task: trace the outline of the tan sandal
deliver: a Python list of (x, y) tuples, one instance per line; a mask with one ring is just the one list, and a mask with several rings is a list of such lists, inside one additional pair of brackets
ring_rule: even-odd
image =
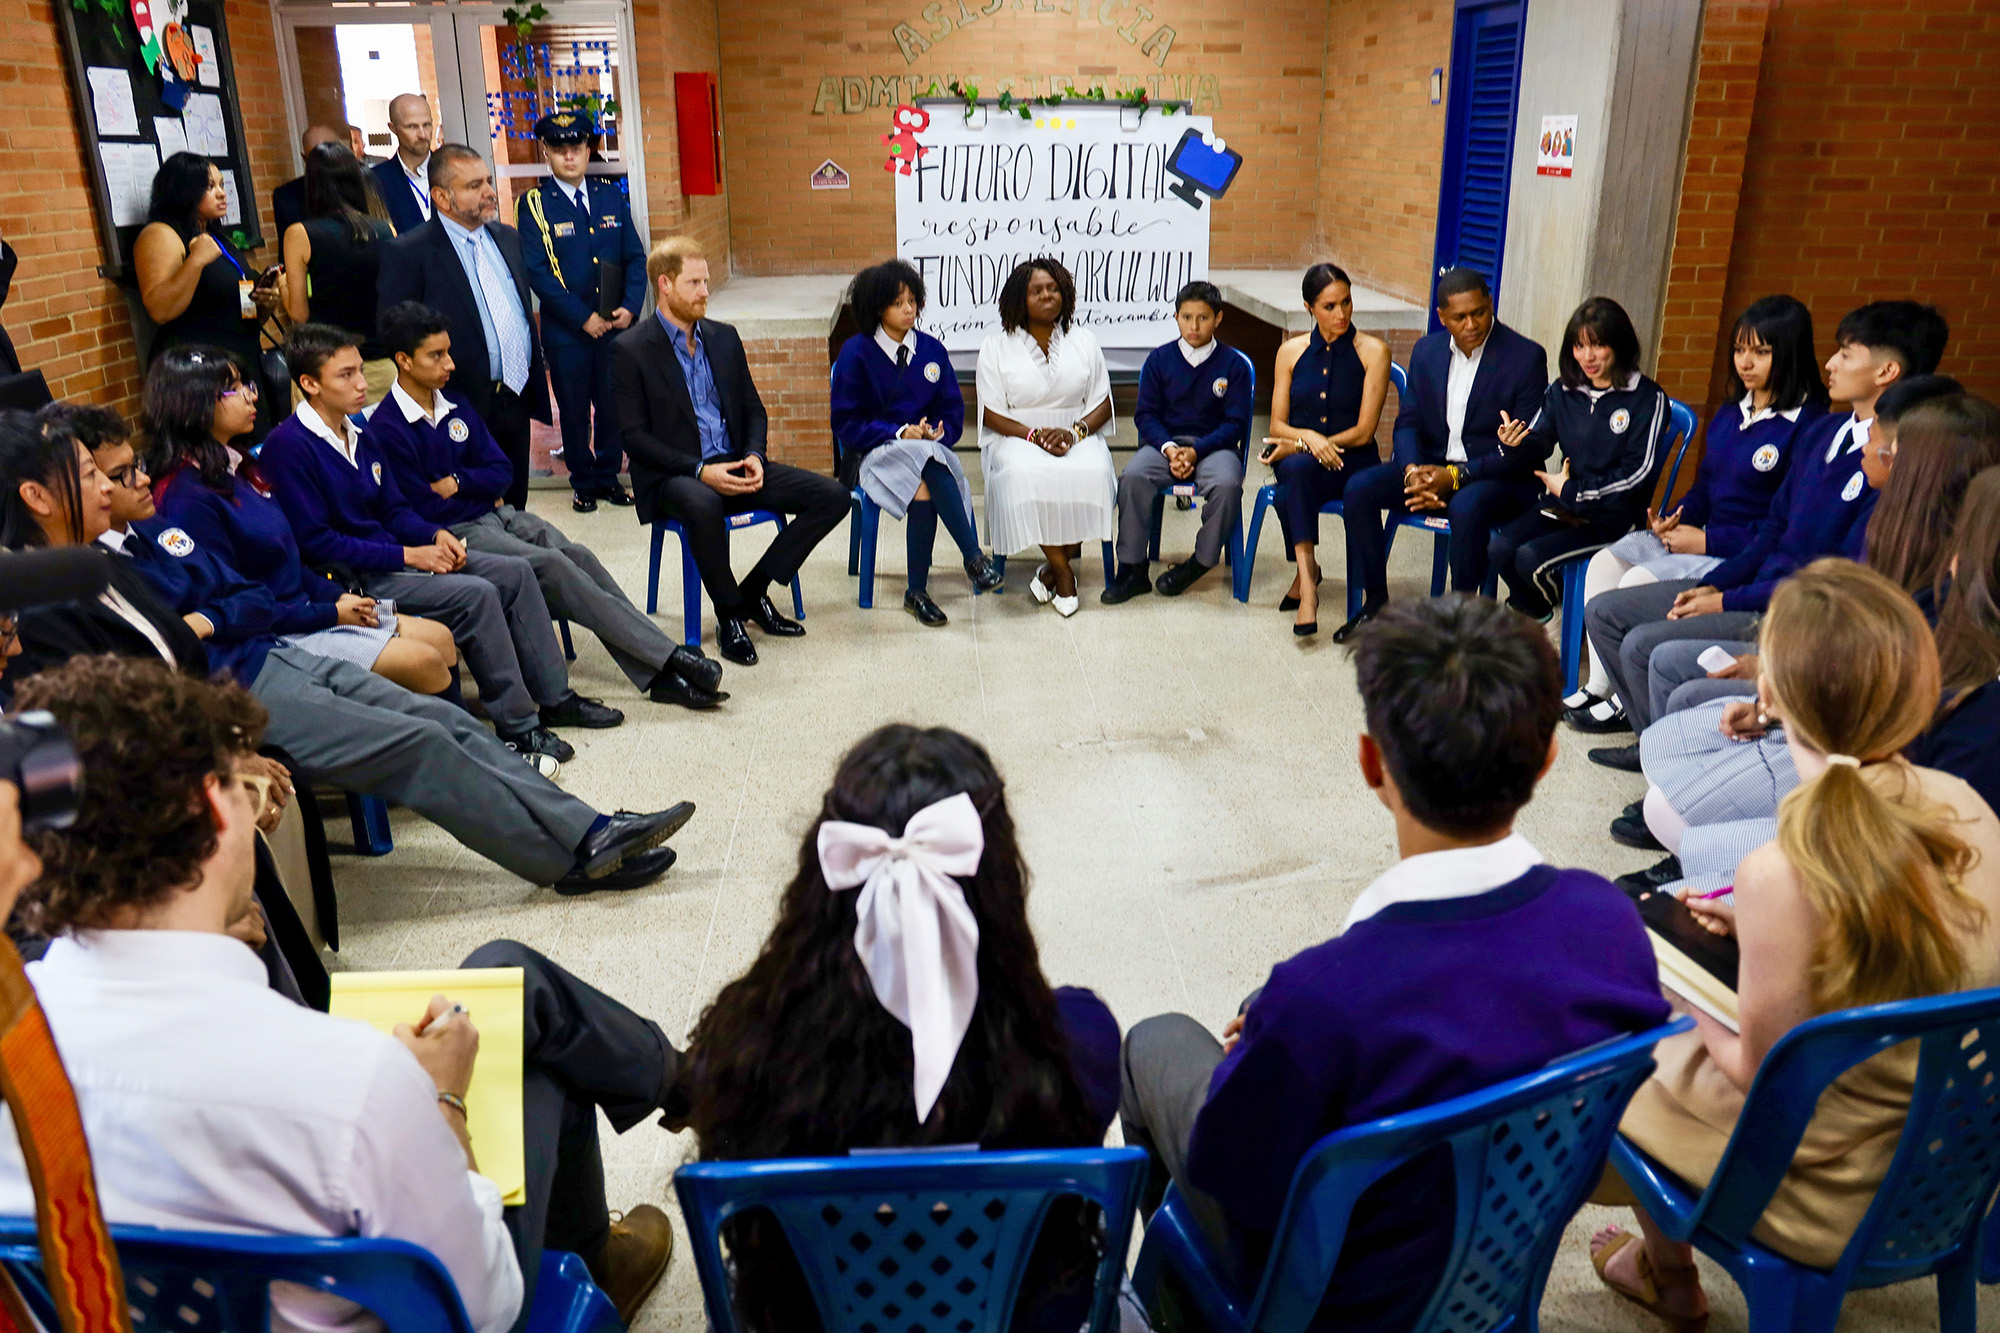
[(1693, 1317), (1674, 1314), (1663, 1308), (1649, 1257), (1642, 1247), (1635, 1257), (1640, 1289), (1637, 1293), (1613, 1282), (1606, 1274), (1607, 1265), (1625, 1246), (1639, 1240), (1633, 1233), (1620, 1230), (1615, 1238), (1591, 1254), (1591, 1261), (1599, 1279), (1607, 1288), (1665, 1322), (1674, 1333), (1705, 1333), (1709, 1320), (1707, 1313)]

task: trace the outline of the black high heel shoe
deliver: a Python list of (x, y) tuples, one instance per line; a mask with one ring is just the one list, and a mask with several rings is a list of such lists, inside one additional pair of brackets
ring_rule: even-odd
[[(1299, 599), (1295, 596), (1288, 594), (1279, 601), (1278, 609), (1282, 612), (1295, 611), (1300, 604)], [(1323, 574), (1316, 582), (1315, 587), (1323, 584), (1324, 578)]]

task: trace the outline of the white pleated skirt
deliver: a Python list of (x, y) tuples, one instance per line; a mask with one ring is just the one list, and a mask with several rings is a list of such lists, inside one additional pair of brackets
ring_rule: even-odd
[[(1102, 435), (1090, 435), (1060, 458), (1023, 439), (982, 432), (982, 459), (989, 540), (995, 554), (1014, 554), (1032, 547), (1110, 540), (1115, 536), (1117, 476), (1110, 451)], [(1077, 413), (1022, 411), (1008, 413), (1023, 425), (1035, 428), (1068, 424), (1053, 418), (1066, 416), (1073, 421)]]

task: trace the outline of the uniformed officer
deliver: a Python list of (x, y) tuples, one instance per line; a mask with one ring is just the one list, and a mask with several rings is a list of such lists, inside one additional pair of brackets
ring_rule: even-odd
[(557, 406), (576, 512), (593, 512), (600, 500), (628, 506), (633, 500), (617, 481), (622, 457), (612, 406), (610, 370), (614, 334), (630, 326), (644, 304), (646, 251), (634, 227), (624, 193), (616, 181), (584, 175), (599, 133), (593, 118), (583, 111), (559, 111), (539, 118), (534, 130), (554, 175), (523, 194), (516, 213), (524, 264), (540, 303), (542, 342)]

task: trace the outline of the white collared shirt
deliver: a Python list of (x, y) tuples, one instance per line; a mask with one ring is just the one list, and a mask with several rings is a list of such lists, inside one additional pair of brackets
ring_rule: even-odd
[(395, 156), (395, 160), (416, 197), (423, 217), (428, 221), (432, 216), (433, 207), (427, 171), (430, 154), (426, 154), (423, 162), (413, 171), (399, 152)]
[(1461, 438), (1470, 395), (1490, 332), (1487, 338), (1468, 355), (1461, 350), (1455, 340), (1450, 341), (1445, 415), (1448, 432), (1446, 459), (1448, 463), (1465, 463), (1468, 457)]
[(913, 330), (907, 333), (902, 340), (891, 338), (879, 324), (873, 335), (876, 345), (882, 349), (892, 362), (896, 361), (899, 349), (907, 348), (913, 364), (917, 347)]
[(1177, 338), (1177, 343), (1182, 356), (1190, 367), (1200, 367), (1214, 354), (1217, 344), (1213, 338), (1198, 349), (1190, 345), (1185, 338)]
[(1754, 406), (1754, 394), (1747, 392), (1739, 404), (1739, 411), (1741, 418), (1741, 426), (1745, 428), (1773, 417), (1780, 417), (1789, 422), (1796, 422), (1803, 409), (1803, 404), (1781, 413), (1768, 405), (1760, 409)]
[(1545, 860), (1534, 846), (1517, 832), (1491, 844), (1406, 857), (1375, 880), (1356, 900), (1342, 926), (1344, 931), (1395, 904), (1447, 900), (1478, 895), (1511, 883)]
[[(169, 665), (178, 668), (178, 663), (170, 646), (155, 624), (113, 586), (107, 586), (98, 596), (99, 602), (129, 624), (149, 641)], [(130, 533), (113, 529), (108, 530), (97, 539), (98, 544), (122, 556)]]
[[(429, 1249), (451, 1274), (475, 1330), (502, 1333), (518, 1313), (523, 1288), (497, 1185), (474, 1173), (438, 1109), (433, 1080), (399, 1042), (365, 1025), (307, 1009), (272, 991), (263, 965), (248, 947), (221, 934), (143, 930), (90, 932), (56, 940), (28, 973), (75, 1087), (106, 1219), (113, 1223), (266, 1235), (395, 1238)], [(376, 1319), (346, 1301), (284, 1285), (273, 1292), (273, 1328), (293, 1330), (379, 1330)], [(13, 1217), (30, 1215), (34, 1199), (10, 1122), (0, 1126), (0, 1208)]]
[(1863, 447), (1868, 439), (1874, 417), (1863, 420), (1853, 413), (1835, 435), (1825, 454), (1824, 461), (1830, 464), (1843, 452), (1852, 452)]
[(309, 431), (329, 445), (353, 467), (358, 468), (358, 442), (361, 433), (350, 421), (343, 419), (344, 437), (338, 436), (330, 429), (309, 400), (302, 399), (294, 410), (294, 416), (304, 424)]
[(446, 398), (442, 391), (432, 391), (432, 410), (427, 412), (402, 387), (399, 380), (391, 384), (391, 395), (408, 423), (414, 424), (421, 420), (434, 428), (438, 421), (453, 411), (456, 405)]

